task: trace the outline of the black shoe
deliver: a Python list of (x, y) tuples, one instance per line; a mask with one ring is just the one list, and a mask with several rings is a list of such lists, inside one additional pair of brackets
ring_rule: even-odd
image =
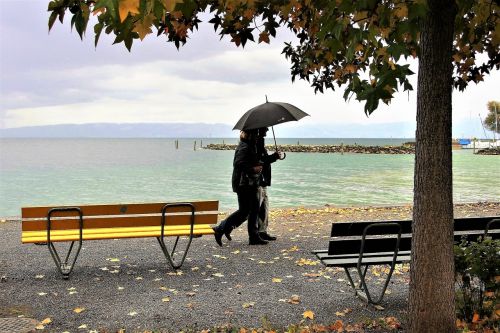
[(269, 241), (274, 241), (278, 238), (277, 237), (269, 235), (267, 232), (261, 232), (260, 234), (259, 232), (259, 237), (264, 240)]
[(251, 238), (250, 237), (249, 244), (250, 245), (264, 245), (268, 244), (268, 241), (264, 240), (258, 236), (257, 237)]
[(224, 234), (229, 241), (232, 241), (232, 237), (230, 235), (232, 230), (230, 231), (225, 231)]
[(217, 243), (221, 248), (223, 246), (222, 242), (222, 238), (223, 232), (219, 231), (220, 230), (216, 227), (212, 227), (212, 228), (214, 231), (214, 236)]

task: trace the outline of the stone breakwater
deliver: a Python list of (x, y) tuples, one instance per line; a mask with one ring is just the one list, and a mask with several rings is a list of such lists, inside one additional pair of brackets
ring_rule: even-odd
[(486, 149), (478, 150), (476, 154), (481, 155), (500, 155), (500, 149), (494, 148), (488, 148), (490, 149)]
[[(284, 152), (322, 153), (349, 153), (372, 154), (415, 154), (415, 147), (411, 145), (395, 146), (371, 146), (349, 145), (278, 145), (278, 150)], [(238, 145), (230, 144), (209, 144), (202, 148), (213, 150), (235, 150)], [(266, 147), (269, 152), (274, 151), (274, 145), (267, 145)]]

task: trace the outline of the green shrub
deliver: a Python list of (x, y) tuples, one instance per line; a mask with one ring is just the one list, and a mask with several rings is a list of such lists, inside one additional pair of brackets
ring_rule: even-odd
[(500, 240), (493, 240), (490, 238), (481, 239), (477, 242), (466, 242), (464, 239), (461, 243), (454, 246), (455, 258), (455, 280), (457, 285), (456, 294), (456, 298), (457, 318), (468, 323), (478, 323), (498, 325), (499, 320), (497, 311), (500, 307), (498, 300), (500, 289)]

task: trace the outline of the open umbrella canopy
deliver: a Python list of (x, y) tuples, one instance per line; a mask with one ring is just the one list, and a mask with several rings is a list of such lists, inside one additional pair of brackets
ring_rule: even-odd
[(308, 115), (307, 113), (292, 105), (287, 103), (277, 102), (266, 102), (251, 109), (244, 114), (239, 120), (234, 127), (233, 130), (239, 129), (240, 130), (248, 130), (273, 126), (285, 122), (292, 121), (296, 121)]

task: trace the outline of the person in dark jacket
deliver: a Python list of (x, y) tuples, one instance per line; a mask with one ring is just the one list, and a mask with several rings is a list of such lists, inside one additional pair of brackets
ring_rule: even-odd
[(268, 220), (269, 206), (267, 192), (267, 187), (271, 185), (271, 164), (275, 162), (279, 159), (281, 159), (281, 153), (277, 151), (270, 155), (265, 147), (265, 138), (268, 131), (268, 127), (258, 128), (257, 151), (259, 159), (263, 164), (262, 178), (260, 184), (260, 204), (258, 225), (259, 227), (259, 235), (262, 240), (273, 241), (277, 239), (276, 237), (271, 235), (267, 232), (268, 226)]
[(240, 131), (240, 142), (236, 149), (233, 162), (232, 185), (233, 192), (236, 192), (238, 200), (238, 210), (234, 212), (230, 215), (218, 225), (213, 228), (215, 232), (214, 236), (218, 245), (222, 247), (222, 236), (224, 235), (231, 241), (230, 234), (234, 228), (239, 227), (244, 221), (248, 219), (248, 232), (250, 245), (263, 245), (269, 243), (260, 238), (258, 230), (258, 215), (260, 206), (259, 187), (263, 165), (259, 160), (257, 153), (257, 130)]

